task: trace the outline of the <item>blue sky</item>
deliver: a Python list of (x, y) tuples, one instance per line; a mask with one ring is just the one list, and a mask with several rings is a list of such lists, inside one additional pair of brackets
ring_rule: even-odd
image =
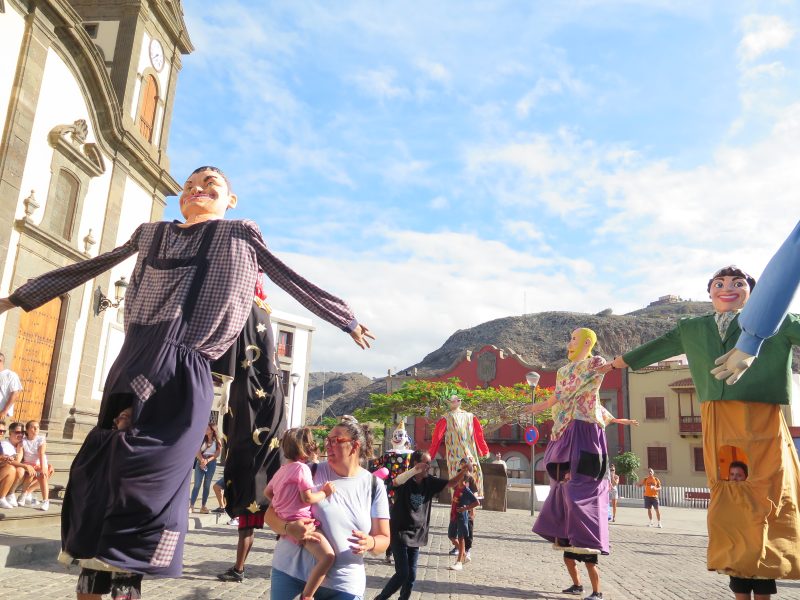
[[(380, 374), (418, 362), (456, 330), (499, 317), (548, 310), (627, 313), (667, 293), (705, 300), (705, 281), (716, 268), (733, 262), (757, 275), (800, 217), (800, 10), (794, 2), (575, 1), (571, 2), (209, 2), (184, 0), (185, 17), (196, 51), (182, 60), (169, 147), (173, 173), (180, 181), (198, 164), (217, 164), (230, 176), (241, 203), (231, 217), (256, 219), (271, 250), (308, 279), (346, 299), (379, 338), (370, 351), (361, 353), (344, 334), (317, 319), (312, 369)], [(308, 315), (297, 303), (270, 284), (270, 301), (280, 310)], [(173, 201), (166, 216), (178, 216)]]

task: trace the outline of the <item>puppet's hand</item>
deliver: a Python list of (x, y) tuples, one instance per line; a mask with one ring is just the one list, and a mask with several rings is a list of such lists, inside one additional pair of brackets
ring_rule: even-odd
[(350, 332), (350, 335), (357, 345), (363, 349), (370, 348), (369, 338), (375, 340), (375, 337), (367, 327), (363, 324), (359, 324), (354, 331)]
[(718, 380), (726, 379), (727, 385), (732, 385), (736, 383), (753, 363), (756, 357), (735, 348), (734, 349), (719, 357), (715, 360), (715, 364), (720, 365), (710, 371)]
[(0, 298), (0, 314), (1, 314), (17, 306), (11, 302), (9, 298)]

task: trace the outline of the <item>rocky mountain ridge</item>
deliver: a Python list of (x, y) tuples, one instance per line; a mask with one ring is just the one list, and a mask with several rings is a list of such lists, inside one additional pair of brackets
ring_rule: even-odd
[[(681, 301), (672, 303), (652, 305), (624, 315), (615, 315), (608, 309), (594, 315), (582, 313), (552, 311), (500, 318), (466, 329), (455, 331), (443, 345), (426, 356), (420, 362), (400, 371), (411, 371), (416, 368), (418, 378), (445, 373), (470, 350), (475, 350), (489, 344), (516, 352), (522, 359), (539, 369), (555, 370), (566, 363), (565, 348), (570, 332), (578, 327), (590, 327), (599, 337), (594, 352), (608, 359), (653, 339), (671, 329), (680, 318), (707, 314), (713, 310), (710, 302)], [(359, 374), (335, 374), (342, 391), (328, 404), (330, 393), (326, 391), (326, 415), (351, 414), (355, 409), (368, 405), (370, 393), (386, 393), (386, 378), (371, 379)], [(309, 387), (309, 406), (312, 398), (319, 398), (320, 391)], [(798, 371), (800, 353), (795, 348), (794, 371)], [(312, 382), (320, 374), (312, 373)], [(333, 374), (328, 373), (328, 381), (332, 380)]]

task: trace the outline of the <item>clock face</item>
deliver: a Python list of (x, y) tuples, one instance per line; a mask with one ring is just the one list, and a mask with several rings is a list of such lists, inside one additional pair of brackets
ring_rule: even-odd
[(165, 62), (165, 58), (162, 45), (157, 39), (152, 39), (149, 46), (149, 55), (151, 63), (154, 69), (159, 72), (162, 70)]

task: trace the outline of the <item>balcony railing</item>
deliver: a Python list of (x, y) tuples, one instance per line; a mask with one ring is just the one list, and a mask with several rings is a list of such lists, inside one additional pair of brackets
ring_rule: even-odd
[(701, 417), (699, 416), (680, 416), (679, 433), (684, 434), (692, 434), (696, 433), (698, 434), (702, 432)]

